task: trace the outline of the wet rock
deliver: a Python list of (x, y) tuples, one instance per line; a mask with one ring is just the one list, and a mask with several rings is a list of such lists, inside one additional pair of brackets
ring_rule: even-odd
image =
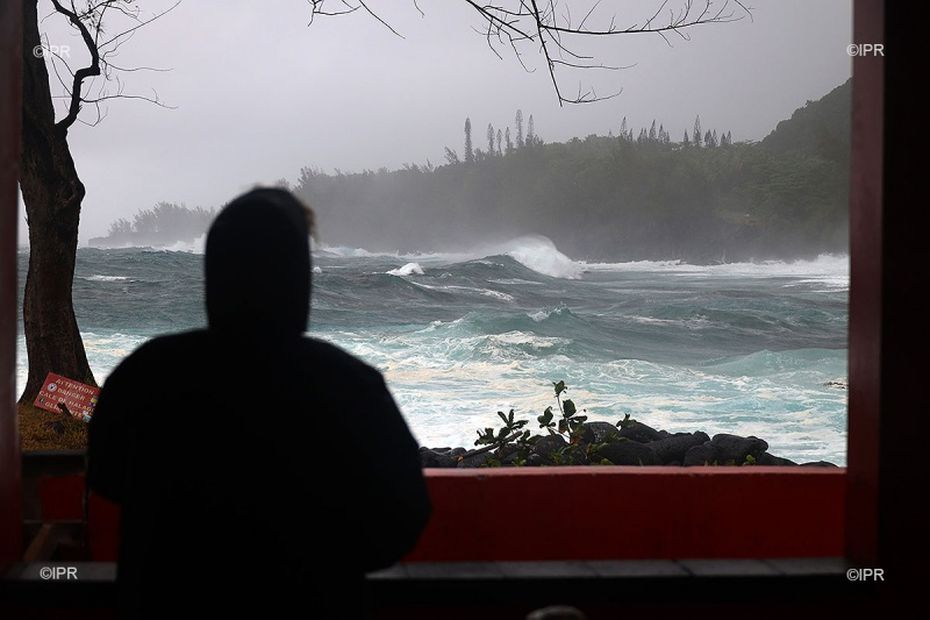
[(646, 443), (662, 439), (660, 432), (647, 425), (635, 420), (629, 420), (623, 424), (619, 431), (619, 436), (640, 443)]
[(526, 464), (528, 466), (541, 466), (547, 464), (547, 459), (536, 453), (532, 453), (527, 457)]
[(560, 435), (548, 435), (539, 438), (533, 445), (532, 449), (532, 453), (536, 454), (548, 460), (557, 452), (568, 445), (565, 439)]
[(484, 452), (478, 453), (470, 452), (463, 456), (457, 465), (460, 468), (473, 468), (480, 467), (487, 464), (488, 460), (494, 456), (489, 452)]
[(768, 444), (764, 440), (751, 436), (745, 437), (729, 434), (717, 434), (711, 439), (716, 455), (716, 459), (720, 465), (730, 464), (741, 465), (745, 462), (747, 456), (751, 456), (758, 461), (759, 457), (768, 450)]
[(794, 466), (798, 464), (788, 459), (775, 456), (767, 452), (765, 452), (756, 459), (756, 464), (763, 466)]
[(597, 451), (595, 455), (595, 462), (605, 459), (616, 465), (640, 465), (644, 466), (653, 465), (660, 465), (661, 463), (653, 450), (645, 444), (628, 440), (609, 442)]
[(421, 447), (419, 451), (421, 466), (425, 468), (449, 468), (458, 466), (457, 459), (451, 455), (450, 450), (432, 449)]
[(669, 464), (672, 462), (682, 462), (689, 449), (695, 446), (701, 445), (709, 441), (709, 437), (703, 432), (697, 432), (692, 434), (686, 433), (681, 433), (673, 435), (654, 441), (650, 442), (646, 445), (653, 450), (659, 460), (663, 464)]
[(682, 462), (684, 466), (693, 466), (714, 465), (717, 461), (717, 453), (713, 444), (709, 440), (705, 443), (689, 448), (686, 453)]
[(611, 437), (616, 438), (620, 437), (620, 431), (615, 425), (607, 422), (587, 422), (582, 425), (581, 439), (585, 444), (598, 443), (604, 443)]

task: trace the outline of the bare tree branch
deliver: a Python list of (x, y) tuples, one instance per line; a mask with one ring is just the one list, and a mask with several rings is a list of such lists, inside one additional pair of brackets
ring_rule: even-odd
[[(592, 88), (580, 88), (576, 97), (566, 96), (557, 75), (559, 67), (567, 70), (590, 69), (617, 70), (632, 66), (615, 66), (603, 63), (581, 50), (581, 42), (587, 39), (637, 34), (655, 35), (671, 46), (670, 34), (689, 41), (689, 30), (702, 25), (729, 23), (752, 17), (752, 9), (740, 0), (682, 0), (676, 3), (671, 0), (658, 0), (656, 9), (645, 17), (624, 27), (618, 25), (617, 14), (601, 15), (602, 0), (571, 3), (565, 0), (461, 0), (473, 9), (485, 25), (479, 31), (494, 54), (501, 58), (500, 47), (508, 47), (525, 70), (531, 71), (524, 59), (528, 46), (542, 57), (560, 105), (568, 103), (590, 103), (616, 97), (620, 91), (599, 97)], [(402, 36), (381, 17), (372, 12), (367, 3), (360, 0), (338, 0), (341, 9), (333, 10), (329, 8), (337, 0), (308, 0), (311, 6), (311, 22), (314, 15), (340, 15), (360, 9), (367, 11), (395, 34)], [(585, 6), (580, 20), (573, 20), (571, 4)], [(423, 15), (419, 5), (413, 0), (415, 8)]]
[[(156, 92), (154, 96), (126, 94), (118, 74), (142, 71), (168, 71), (169, 69), (144, 66), (128, 67), (111, 62), (111, 58), (117, 56), (121, 46), (132, 38), (136, 32), (174, 10), (182, 0), (176, 0), (170, 7), (144, 19), (134, 0), (85, 0), (79, 7), (76, 0), (51, 0), (54, 10), (43, 18), (43, 22), (55, 15), (64, 16), (72, 28), (78, 32), (90, 58), (87, 66), (74, 70), (55, 46), (44, 43), (44, 52), (65, 94), (52, 97), (57, 100), (63, 100), (66, 105), (66, 115), (55, 123), (56, 130), (66, 132), (76, 121), (89, 126), (98, 124), (107, 114), (100, 109), (100, 102), (118, 98), (143, 100), (167, 108), (172, 108), (159, 99)], [(97, 118), (89, 123), (78, 118), (85, 104), (94, 105)], [(112, 17), (124, 22), (125, 27), (110, 36), (105, 27)], [(65, 81), (58, 66), (62, 64), (70, 76), (70, 84)], [(108, 92), (107, 84), (111, 82), (116, 82), (117, 86), (115, 93)]]

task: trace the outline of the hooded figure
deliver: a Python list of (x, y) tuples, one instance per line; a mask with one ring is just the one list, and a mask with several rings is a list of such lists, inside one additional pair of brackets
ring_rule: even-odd
[(125, 604), (135, 611), (203, 603), (227, 608), (255, 602), (315, 617), (351, 618), (362, 615), (364, 573), (393, 564), (412, 548), (429, 517), (429, 503), (415, 443), (379, 372), (334, 346), (305, 336), (309, 311), (311, 273), (307, 211), (288, 191), (260, 188), (239, 197), (222, 210), (209, 231), (205, 255), (207, 328), (151, 339), (122, 361), (105, 382), (89, 429), (88, 484), (93, 491), (121, 505), (121, 530), (117, 577)]

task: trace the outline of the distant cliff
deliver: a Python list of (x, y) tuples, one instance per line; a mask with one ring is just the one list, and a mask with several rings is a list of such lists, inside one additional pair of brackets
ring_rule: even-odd
[(591, 136), (562, 143), (543, 144), (538, 138), (520, 148), (476, 150), (463, 161), (449, 148), (445, 166), (408, 166), (401, 170), (329, 175), (305, 168), (294, 189), (316, 209), (321, 237), (326, 243), (389, 251), (463, 249), (535, 232), (552, 238), (561, 250), (576, 258), (618, 260), (678, 258), (696, 263), (769, 258), (792, 258), (847, 250), (850, 110), (851, 83), (847, 82), (817, 102), (808, 102), (760, 143), (734, 143), (727, 134), (688, 132), (687, 141), (674, 142), (657, 126), (635, 132), (622, 126), (615, 136)]

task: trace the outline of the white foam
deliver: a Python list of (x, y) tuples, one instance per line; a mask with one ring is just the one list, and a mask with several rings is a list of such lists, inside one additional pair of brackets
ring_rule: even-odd
[(399, 276), (424, 275), (423, 267), (418, 262), (409, 262), (402, 266), (395, 269), (390, 270), (386, 272), (388, 275)]
[(126, 276), (116, 276), (97, 274), (89, 276), (83, 276), (82, 279), (93, 282), (109, 282), (128, 281), (131, 279)]
[(192, 241), (180, 241), (170, 245), (161, 247), (166, 251), (183, 252), (197, 254), (204, 254), (205, 250), (206, 232)]
[(581, 276), (584, 271), (584, 263), (573, 260), (558, 250), (551, 240), (543, 236), (529, 236), (516, 239), (504, 245), (501, 253), (510, 256), (528, 268), (539, 273), (553, 277), (573, 279)]

